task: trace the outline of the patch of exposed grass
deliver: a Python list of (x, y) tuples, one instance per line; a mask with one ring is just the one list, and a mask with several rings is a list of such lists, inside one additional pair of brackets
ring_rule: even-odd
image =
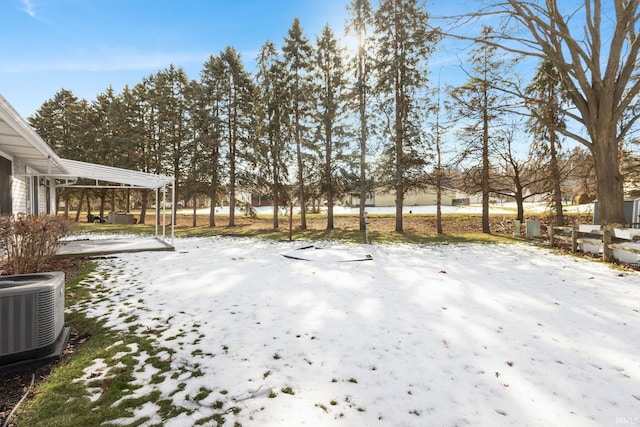
[(205, 425), (209, 426), (214, 424), (211, 423), (213, 422), (217, 423), (214, 425), (220, 426), (224, 425), (225, 419), (221, 414), (214, 414), (214, 415), (197, 420), (194, 424), (195, 425)]
[[(129, 404), (112, 406), (123, 394), (129, 393), (135, 388), (129, 385), (133, 379), (133, 371), (135, 364), (131, 363), (128, 368), (113, 370), (107, 379), (102, 379), (88, 384), (82, 381), (73, 381), (84, 375), (83, 369), (92, 366), (96, 359), (112, 360), (118, 351), (126, 351), (126, 344), (136, 344), (141, 348), (150, 349), (149, 343), (132, 335), (120, 336), (106, 328), (98, 320), (86, 318), (80, 311), (72, 310), (65, 315), (66, 322), (74, 332), (91, 337), (83, 344), (78, 346), (75, 353), (64, 358), (52, 372), (45, 382), (40, 385), (34, 399), (20, 409), (17, 420), (19, 425), (42, 426), (97, 425), (106, 420), (130, 415)], [(82, 278), (91, 273), (95, 265), (86, 264), (79, 275), (66, 283), (67, 301), (71, 304), (79, 301), (80, 297), (88, 298), (88, 292), (82, 288)], [(101, 391), (100, 397), (94, 402), (89, 400), (88, 386), (98, 387)], [(125, 356), (120, 359), (125, 364), (131, 361)], [(122, 342), (114, 347), (113, 342)]]
[(193, 400), (195, 401), (199, 401), (203, 400), (209, 396), (212, 391), (204, 387), (202, 387), (198, 390), (200, 391), (194, 396)]
[(290, 386), (286, 386), (281, 389), (281, 392), (287, 394), (294, 395), (295, 393), (291, 387)]
[(315, 406), (321, 409), (326, 413), (328, 413), (328, 408), (323, 404), (315, 404)]
[[(142, 363), (152, 366), (158, 370), (149, 380), (149, 384), (160, 384), (168, 377), (176, 379), (179, 373), (171, 369), (171, 349), (155, 347), (151, 338), (147, 335), (125, 334), (104, 327), (103, 322), (85, 315), (86, 303), (91, 301), (92, 289), (97, 285), (91, 275), (96, 267), (95, 263), (85, 262), (76, 276), (67, 280), (65, 287), (68, 310), (65, 314), (65, 323), (71, 327), (72, 333), (89, 338), (75, 348), (75, 352), (67, 355), (53, 369), (45, 381), (38, 386), (32, 399), (23, 402), (12, 421), (21, 426), (66, 427), (71, 425), (86, 426), (100, 426), (111, 420), (132, 417), (136, 409), (148, 403), (156, 404), (159, 415), (165, 420), (190, 410), (176, 405), (169, 399), (162, 399), (160, 391), (154, 390), (142, 396), (134, 397), (134, 391), (142, 386), (134, 384), (136, 372), (140, 370), (141, 354), (149, 355)], [(90, 369), (101, 358), (110, 369), (105, 377), (100, 376), (98, 368), (94, 379), (79, 380), (84, 377), (92, 378)], [(224, 425), (223, 413), (213, 415), (199, 424)], [(204, 399), (212, 392), (201, 388), (194, 398), (195, 402)], [(131, 419), (131, 426), (149, 424), (149, 417), (143, 417), (138, 419)], [(197, 366), (192, 376), (202, 375)]]

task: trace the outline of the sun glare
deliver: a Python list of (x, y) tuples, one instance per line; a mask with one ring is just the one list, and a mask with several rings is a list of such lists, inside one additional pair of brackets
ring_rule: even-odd
[(342, 45), (346, 53), (350, 57), (354, 57), (358, 53), (359, 47), (358, 38), (354, 35), (347, 35), (342, 37)]

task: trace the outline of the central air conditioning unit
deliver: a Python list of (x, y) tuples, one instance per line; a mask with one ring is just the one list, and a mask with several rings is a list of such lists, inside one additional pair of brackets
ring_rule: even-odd
[(49, 272), (43, 273), (17, 275), (9, 276), (0, 276), (0, 366), (25, 361), (50, 357), (55, 354), (62, 340), (65, 346), (68, 338), (69, 328), (64, 328), (64, 287), (65, 277), (63, 272)]

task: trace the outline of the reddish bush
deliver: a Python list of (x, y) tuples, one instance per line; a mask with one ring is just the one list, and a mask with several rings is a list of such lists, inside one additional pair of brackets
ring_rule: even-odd
[(60, 245), (60, 239), (68, 234), (71, 223), (67, 219), (46, 215), (32, 215), (20, 214), (16, 216), (4, 216), (0, 218), (0, 259), (4, 259), (3, 274), (21, 274), (38, 272), (41, 267), (45, 265), (48, 260), (54, 257)]

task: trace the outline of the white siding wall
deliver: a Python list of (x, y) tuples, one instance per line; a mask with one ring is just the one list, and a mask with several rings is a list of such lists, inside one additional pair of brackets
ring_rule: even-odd
[(40, 182), (40, 179), (34, 177), (29, 174), (36, 173), (22, 161), (13, 159), (12, 196), (13, 214), (24, 213), (31, 214), (36, 213), (40, 214), (55, 213), (55, 188), (51, 188), (50, 195), (50, 212), (47, 212), (47, 188), (43, 185), (38, 185), (37, 194), (37, 200), (34, 200), (34, 185)]
[(13, 201), (13, 214), (23, 213), (27, 213), (27, 187), (26, 178), (23, 173), (26, 173), (26, 167), (24, 163), (14, 160), (13, 163), (12, 193)]
[[(52, 179), (47, 182), (51, 185), (50, 192), (50, 202), (49, 204), (50, 210), (49, 214), (54, 215), (56, 214), (57, 202), (57, 193), (55, 185), (55, 181)], [(46, 198), (46, 189), (44, 189), (45, 196)]]

